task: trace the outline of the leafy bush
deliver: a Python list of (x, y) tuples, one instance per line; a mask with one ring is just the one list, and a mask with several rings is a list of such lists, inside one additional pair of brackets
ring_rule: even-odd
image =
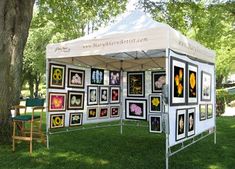
[(228, 93), (227, 91), (223, 89), (220, 89), (216, 91), (216, 115), (219, 116), (225, 112), (225, 103), (227, 99)]

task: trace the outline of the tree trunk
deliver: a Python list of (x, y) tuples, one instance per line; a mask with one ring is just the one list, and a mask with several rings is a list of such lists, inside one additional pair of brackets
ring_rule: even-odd
[(19, 100), (21, 88), (21, 81), (22, 63), (23, 51), (27, 40), (30, 23), (32, 19), (33, 6), (35, 0), (1, 0), (0, 3), (0, 142), (9, 142), (11, 139), (11, 121), (10, 110), (11, 106), (19, 103)]
[(38, 98), (39, 96), (39, 92), (38, 94), (39, 90), (39, 85), (41, 80), (40, 75), (40, 73), (38, 73), (36, 74), (35, 83), (35, 98)]
[(30, 97), (31, 98), (33, 98), (34, 94), (34, 79), (32, 75), (31, 79), (30, 77), (28, 81), (29, 85)]

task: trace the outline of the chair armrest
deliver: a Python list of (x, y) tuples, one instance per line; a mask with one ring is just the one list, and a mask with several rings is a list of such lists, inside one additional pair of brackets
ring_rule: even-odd
[(42, 110), (46, 107), (43, 106), (36, 106), (31, 109), (36, 110), (40, 109)]

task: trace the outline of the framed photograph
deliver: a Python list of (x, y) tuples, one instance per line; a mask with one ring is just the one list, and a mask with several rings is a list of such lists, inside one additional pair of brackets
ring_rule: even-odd
[(198, 102), (198, 69), (197, 65), (189, 64), (188, 62), (188, 68), (187, 72), (188, 70), (187, 77), (188, 75), (187, 79), (188, 83), (187, 84), (188, 96), (187, 101), (188, 99), (188, 104), (197, 104)]
[(108, 104), (109, 102), (109, 86), (100, 86), (99, 89), (99, 104)]
[(149, 117), (149, 132), (156, 133), (161, 133), (162, 131), (162, 120), (160, 115), (150, 114)]
[(207, 104), (207, 119), (209, 119), (213, 117), (213, 104)]
[(110, 89), (110, 103), (115, 104), (120, 103), (120, 87), (116, 86), (111, 86)]
[(120, 107), (118, 106), (111, 106), (110, 109), (110, 117), (113, 118), (121, 116), (120, 115)]
[(99, 118), (108, 118), (109, 116), (108, 112), (109, 114), (109, 107), (100, 107), (99, 110)]
[(69, 124), (70, 127), (77, 126), (81, 126), (82, 125), (83, 117), (83, 113), (79, 112), (77, 113), (70, 113)]
[(195, 135), (195, 120), (196, 116), (195, 118), (196, 113), (195, 112), (195, 108), (190, 108), (189, 110), (188, 108), (187, 119), (187, 124), (188, 122), (187, 129), (187, 136), (189, 137), (193, 135)]
[(84, 91), (68, 91), (68, 98), (67, 109), (70, 110), (83, 110), (84, 108)]
[(200, 104), (199, 107), (200, 121), (206, 120), (207, 110), (206, 104)]
[(126, 99), (125, 102), (125, 106), (126, 110), (125, 108), (126, 119), (131, 119), (142, 120), (146, 120), (147, 108), (147, 100), (143, 99), (134, 100)]
[(162, 92), (162, 88), (164, 84), (165, 86), (166, 80), (166, 75), (165, 71), (160, 71), (162, 72), (153, 72), (151, 73), (152, 83), (152, 93), (157, 93)]
[(65, 114), (51, 114), (50, 117), (50, 127), (51, 129), (56, 128), (60, 128), (64, 127), (65, 118)]
[(50, 112), (61, 111), (65, 111), (66, 109), (66, 93), (59, 93), (53, 92), (49, 92), (48, 110)]
[(84, 88), (85, 76), (85, 72), (84, 70), (76, 69), (68, 68), (68, 87), (75, 88)]
[(171, 106), (176, 105), (182, 105), (186, 104), (186, 67), (186, 62), (183, 61), (173, 57), (171, 57), (171, 74), (170, 79), (171, 77), (170, 83), (171, 81), (170, 94), (171, 94), (170, 103)]
[(144, 97), (145, 95), (145, 73), (143, 72), (127, 72), (127, 97)]
[(87, 86), (87, 105), (97, 105), (98, 103), (98, 86)]
[(88, 120), (97, 118), (97, 108), (95, 107), (90, 107), (88, 108), (87, 109), (87, 118)]
[(51, 88), (64, 89), (65, 87), (65, 79), (66, 67), (67, 66), (58, 64), (50, 63), (49, 66), (49, 88)]
[(157, 113), (162, 112), (162, 99), (161, 94), (150, 94), (149, 97), (149, 112), (152, 113)]
[(201, 73), (201, 100), (204, 101), (211, 101), (211, 92), (212, 78), (211, 74), (207, 73), (203, 71)]
[(186, 111), (188, 110), (184, 109), (180, 109), (176, 110), (176, 141), (178, 141), (186, 137)]
[(120, 85), (121, 72), (119, 71), (110, 71), (109, 74), (109, 84), (112, 85)]
[(104, 83), (104, 70), (102, 69), (91, 68), (91, 84), (96, 84), (103, 85)]

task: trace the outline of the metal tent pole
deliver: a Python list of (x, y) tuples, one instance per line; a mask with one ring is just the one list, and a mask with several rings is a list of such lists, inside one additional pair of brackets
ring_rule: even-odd
[(48, 106), (48, 95), (49, 91), (48, 90), (49, 76), (49, 61), (50, 60), (46, 59), (46, 135), (47, 149), (49, 149), (49, 128), (48, 123), (49, 117), (48, 108), (47, 104)]
[(216, 144), (217, 140), (216, 136), (217, 138), (216, 131), (217, 130), (216, 123), (216, 73), (215, 68), (216, 68), (214, 64), (214, 102), (213, 106), (214, 104), (213, 110), (214, 108), (214, 119), (215, 123), (214, 132), (214, 144)]
[(120, 133), (122, 136), (123, 132), (123, 98), (124, 100), (123, 95), (123, 75), (122, 62), (123, 62), (121, 59), (121, 64), (120, 75), (121, 73), (120, 78), (120, 82), (121, 86), (120, 91), (120, 124), (121, 122), (120, 127)]

